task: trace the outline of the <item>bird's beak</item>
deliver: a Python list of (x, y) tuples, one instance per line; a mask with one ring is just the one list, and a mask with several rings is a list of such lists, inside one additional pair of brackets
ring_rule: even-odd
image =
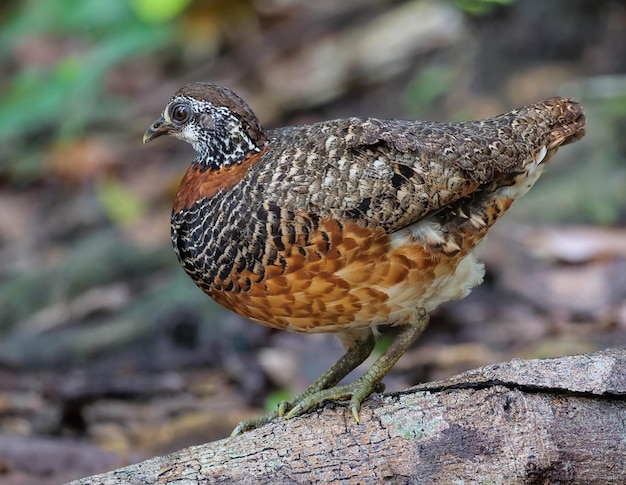
[(144, 134), (143, 139), (143, 143), (146, 143), (160, 136), (168, 134), (171, 130), (171, 126), (166, 122), (163, 116), (161, 116), (150, 126)]

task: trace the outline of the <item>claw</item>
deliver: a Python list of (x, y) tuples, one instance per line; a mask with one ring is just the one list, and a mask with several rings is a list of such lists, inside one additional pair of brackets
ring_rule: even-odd
[(284, 417), (286, 412), (288, 412), (292, 407), (292, 405), (287, 401), (281, 401), (278, 406), (278, 417)]
[(284, 417), (287, 420), (292, 418), (298, 415), (303, 413), (302, 406), (299, 404), (290, 409)]
[(235, 437), (247, 431), (249, 431), (242, 425), (245, 423), (241, 422), (243, 423), (239, 423), (232, 432), (230, 436), (231, 437)]
[(351, 405), (351, 413), (353, 417), (357, 424), (360, 424), (360, 418), (359, 414), (360, 406)]

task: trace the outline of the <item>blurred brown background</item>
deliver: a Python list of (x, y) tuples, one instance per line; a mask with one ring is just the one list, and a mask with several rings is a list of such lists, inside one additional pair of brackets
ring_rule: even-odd
[(318, 0), (312, 3), (301, 0), (13, 0), (0, 5), (0, 483), (58, 483), (227, 435), (238, 421), (302, 389), (336, 360), (343, 350), (332, 336), (295, 335), (271, 331), (225, 311), (202, 294), (180, 269), (169, 243), (169, 207), (182, 173), (193, 156), (190, 146), (166, 138), (144, 147), (140, 138), (176, 89), (194, 80), (209, 80), (229, 86), (248, 101), (266, 127), (351, 116), (460, 120), (485, 117), (556, 95), (575, 97), (587, 109), (589, 134), (579, 143), (562, 149), (538, 184), (493, 230), (482, 254), (488, 270), (486, 281), (465, 300), (444, 305), (434, 313), (430, 329), (415, 348), (405, 355), (385, 381), (391, 390), (511, 358), (551, 357), (626, 344), (626, 5), (620, 0)]

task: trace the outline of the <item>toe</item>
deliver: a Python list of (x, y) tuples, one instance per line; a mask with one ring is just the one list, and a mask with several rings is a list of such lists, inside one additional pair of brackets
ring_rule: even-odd
[(270, 413), (245, 420), (241, 421), (235, 428), (231, 434), (231, 438), (237, 436), (251, 430), (256, 429), (266, 424), (274, 419), (278, 416), (278, 412), (275, 411)]
[(277, 410), (278, 417), (282, 417), (293, 408), (293, 406), (290, 402), (286, 401), (282, 401), (281, 400), (278, 406), (278, 412)]

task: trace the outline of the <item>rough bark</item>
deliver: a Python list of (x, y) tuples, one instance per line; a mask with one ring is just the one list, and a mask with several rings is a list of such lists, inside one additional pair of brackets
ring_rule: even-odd
[(107, 473), (75, 481), (72, 485), (172, 483), (180, 484), (223, 483), (412, 483), (595, 484), (626, 483), (626, 350), (616, 349), (586, 355), (530, 361), (516, 360), (471, 371), (446, 380), (422, 385), (400, 392), (371, 398), (363, 405), (361, 425), (354, 423), (346, 406), (331, 405), (290, 421), (280, 420), (236, 438), (230, 438), (185, 449), (167, 456), (155, 458)]

